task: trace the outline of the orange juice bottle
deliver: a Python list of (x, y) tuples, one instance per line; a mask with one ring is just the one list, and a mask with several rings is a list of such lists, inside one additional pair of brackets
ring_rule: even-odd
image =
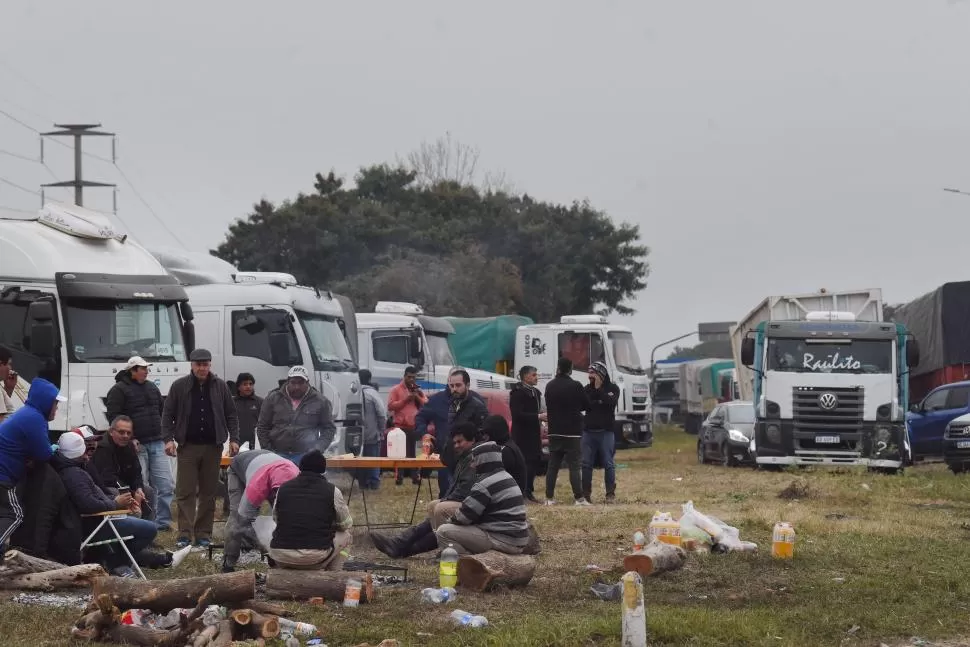
[(661, 542), (679, 546), (681, 545), (680, 524), (669, 513), (657, 511), (654, 516), (649, 526), (649, 533), (651, 540), (655, 539)]
[(794, 529), (790, 523), (786, 522), (779, 522), (774, 525), (772, 541), (772, 557), (779, 559), (793, 559), (796, 536)]

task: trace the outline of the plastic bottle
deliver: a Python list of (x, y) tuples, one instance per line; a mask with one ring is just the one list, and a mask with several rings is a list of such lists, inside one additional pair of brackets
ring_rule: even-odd
[(429, 458), (433, 452), (434, 448), (434, 437), (430, 434), (425, 434), (422, 438), (422, 453), (424, 458)]
[(638, 529), (633, 536), (633, 550), (638, 551), (643, 549), (646, 543), (646, 539), (643, 531)]
[(307, 623), (297, 622), (287, 618), (280, 617), (279, 619), (281, 634), (286, 633), (294, 635), (315, 636), (319, 634), (319, 629), (315, 626)]
[(774, 527), (773, 532), (771, 553), (773, 558), (782, 559), (793, 559), (796, 536), (794, 529), (790, 523), (786, 522), (777, 522)]
[(405, 432), (399, 428), (395, 427), (388, 432), (387, 437), (387, 456), (390, 458), (405, 458), (407, 454), (406, 444), (407, 440)]
[(680, 523), (674, 519), (669, 513), (657, 511), (655, 514), (649, 526), (649, 536), (651, 540), (655, 539), (661, 542), (679, 546), (681, 542)]
[(478, 615), (474, 615), (461, 609), (455, 609), (450, 615), (453, 621), (460, 626), (466, 626), (478, 628), (487, 626), (488, 622), (486, 617)]
[(343, 602), (343, 607), (355, 607), (359, 606), (362, 586), (362, 582), (357, 579), (347, 579), (345, 587), (345, 594)]
[(422, 590), (422, 597), (423, 601), (437, 604), (444, 603), (449, 603), (457, 598), (457, 591), (453, 588), (447, 587), (445, 588), (426, 588)]
[(448, 588), (453, 588), (457, 586), (457, 571), (458, 553), (450, 542), (442, 552), (439, 564), (439, 587), (443, 589)]

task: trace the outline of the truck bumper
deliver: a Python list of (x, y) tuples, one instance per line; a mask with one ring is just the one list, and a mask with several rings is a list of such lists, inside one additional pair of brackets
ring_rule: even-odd
[(643, 448), (652, 446), (653, 440), (652, 425), (650, 420), (646, 416), (635, 418), (618, 418), (614, 424), (614, 432), (616, 441), (615, 445), (617, 449)]
[(959, 438), (944, 438), (943, 443), (943, 453), (944, 461), (949, 465), (970, 463), (970, 438), (965, 437)]
[(904, 427), (902, 423), (880, 422), (864, 422), (861, 427), (850, 431), (827, 430), (821, 431), (796, 430), (792, 420), (768, 420), (758, 422), (755, 428), (756, 462), (760, 465), (853, 465), (893, 469), (902, 467), (906, 456)]

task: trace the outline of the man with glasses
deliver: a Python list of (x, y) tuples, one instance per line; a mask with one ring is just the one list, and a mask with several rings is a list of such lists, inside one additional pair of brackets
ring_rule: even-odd
[(131, 512), (145, 519), (153, 519), (149, 495), (146, 491), (138, 455), (134, 447), (132, 420), (128, 416), (120, 415), (113, 420), (107, 433), (96, 443), (93, 462), (109, 492), (117, 494), (121, 488), (126, 487), (132, 496)]

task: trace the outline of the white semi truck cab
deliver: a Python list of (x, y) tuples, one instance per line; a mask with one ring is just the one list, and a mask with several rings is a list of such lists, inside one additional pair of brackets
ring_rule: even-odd
[(653, 444), (652, 427), (650, 418), (649, 383), (647, 371), (642, 365), (632, 332), (629, 328), (609, 323), (602, 315), (566, 315), (555, 324), (534, 324), (519, 327), (516, 332), (515, 371), (517, 375), (522, 366), (531, 365), (538, 369), (539, 381), (538, 388), (542, 391), (555, 374), (559, 357), (567, 357), (572, 360), (574, 368), (573, 378), (585, 386), (588, 382), (587, 370), (590, 364), (599, 360), (606, 365), (612, 380), (620, 389), (620, 399), (617, 407), (615, 432), (617, 437), (617, 447), (647, 447)]
[(351, 340), (356, 341), (356, 326), (352, 303), (344, 297), (299, 284), (293, 275), (284, 273), (238, 271), (233, 265), (212, 256), (179, 250), (155, 249), (154, 253), (170, 273), (180, 280), (193, 307), (197, 331), (197, 346), (207, 348), (213, 355), (212, 369), (224, 379), (232, 381), (243, 371), (255, 377), (257, 394), (263, 396), (277, 387), (292, 365), (302, 365), (310, 371), (313, 385), (331, 402), (338, 431), (331, 452), (344, 453), (347, 429), (358, 431), (363, 411), (357, 364)]
[(115, 229), (106, 215), (73, 205), (49, 202), (34, 216), (0, 211), (0, 344), (12, 351), (14, 368), (23, 380), (14, 395), (21, 405), (29, 382), (39, 376), (56, 384), (68, 398), (49, 427), (53, 436), (83, 424), (102, 430), (107, 428), (105, 397), (129, 358), (138, 354), (153, 364), (150, 377), (165, 396), (174, 380), (189, 373), (188, 355), (194, 343), (193, 313), (185, 290), (148, 251)]
[[(360, 366), (371, 371), (374, 382), (380, 387), (379, 392), (385, 401), (390, 387), (402, 381), (406, 366), (412, 365), (418, 368), (418, 384), (428, 395), (446, 388), (449, 371), (457, 365), (448, 340), (456, 332), (451, 323), (442, 318), (425, 315), (422, 306), (413, 303), (384, 301), (376, 304), (374, 313), (360, 313), (356, 315)], [(470, 389), (480, 391), (508, 391), (515, 382), (504, 376), (476, 369), (467, 369), (471, 380)]]

